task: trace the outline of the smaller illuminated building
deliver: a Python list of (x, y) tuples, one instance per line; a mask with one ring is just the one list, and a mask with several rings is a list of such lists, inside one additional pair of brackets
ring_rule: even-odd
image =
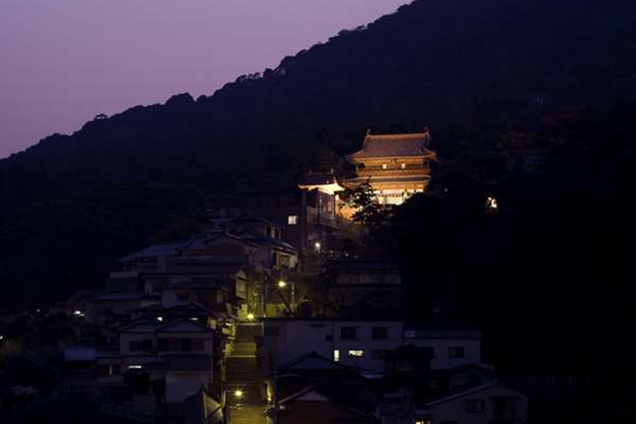
[(429, 162), (436, 159), (436, 154), (428, 149), (430, 141), (430, 134), (427, 130), (420, 133), (396, 134), (372, 134), (368, 131), (363, 144), (362, 149), (348, 156), (348, 160), (356, 165), (357, 176), (347, 180), (346, 185), (353, 189), (366, 182), (370, 183), (379, 202), (385, 204), (402, 204), (410, 195), (425, 191), (430, 179), (430, 173)]

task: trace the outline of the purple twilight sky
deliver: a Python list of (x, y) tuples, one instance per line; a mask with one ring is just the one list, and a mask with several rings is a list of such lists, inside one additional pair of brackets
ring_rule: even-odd
[(54, 132), (71, 133), (99, 113), (113, 114), (135, 105), (163, 102), (174, 94), (188, 91), (195, 97), (210, 93), (241, 74), (261, 71), (268, 67), (275, 67), (282, 58), (330, 37), (342, 29), (350, 29), (392, 12), (409, 0), (1, 0), (0, 5), (0, 158), (34, 144), (41, 138)]

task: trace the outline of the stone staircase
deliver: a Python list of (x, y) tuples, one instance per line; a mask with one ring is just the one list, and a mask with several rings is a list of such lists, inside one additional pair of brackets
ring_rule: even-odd
[[(225, 386), (227, 391), (227, 397), (230, 407), (230, 424), (265, 424), (264, 407), (260, 388), (264, 378), (264, 373), (259, 367), (256, 355), (256, 346), (253, 336), (261, 334), (262, 330), (261, 324), (239, 323), (237, 328), (233, 352), (227, 359), (227, 366)], [(243, 396), (235, 396), (238, 389)]]

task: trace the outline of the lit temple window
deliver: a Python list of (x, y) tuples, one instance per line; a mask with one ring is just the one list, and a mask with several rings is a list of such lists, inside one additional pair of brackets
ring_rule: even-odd
[(298, 223), (298, 215), (289, 215), (288, 218), (288, 225), (297, 225)]
[(348, 356), (351, 357), (360, 358), (364, 356), (364, 351), (362, 350), (349, 350), (348, 352)]
[(333, 352), (333, 358), (334, 362), (338, 362), (340, 358), (340, 351), (336, 349)]
[(406, 165), (407, 164), (403, 163), (400, 165), (401, 169), (406, 169)]
[(387, 169), (388, 167), (388, 165), (386, 164), (382, 164), (382, 169)]

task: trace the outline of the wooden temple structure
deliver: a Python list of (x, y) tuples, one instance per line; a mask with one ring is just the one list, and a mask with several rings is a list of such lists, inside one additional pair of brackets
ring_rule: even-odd
[(366, 182), (370, 183), (380, 203), (398, 205), (414, 194), (425, 190), (430, 180), (429, 162), (436, 159), (436, 154), (428, 148), (430, 141), (430, 135), (427, 129), (419, 133), (391, 134), (372, 134), (368, 131), (361, 149), (346, 158), (356, 166), (356, 176), (346, 180), (345, 185), (352, 189)]

